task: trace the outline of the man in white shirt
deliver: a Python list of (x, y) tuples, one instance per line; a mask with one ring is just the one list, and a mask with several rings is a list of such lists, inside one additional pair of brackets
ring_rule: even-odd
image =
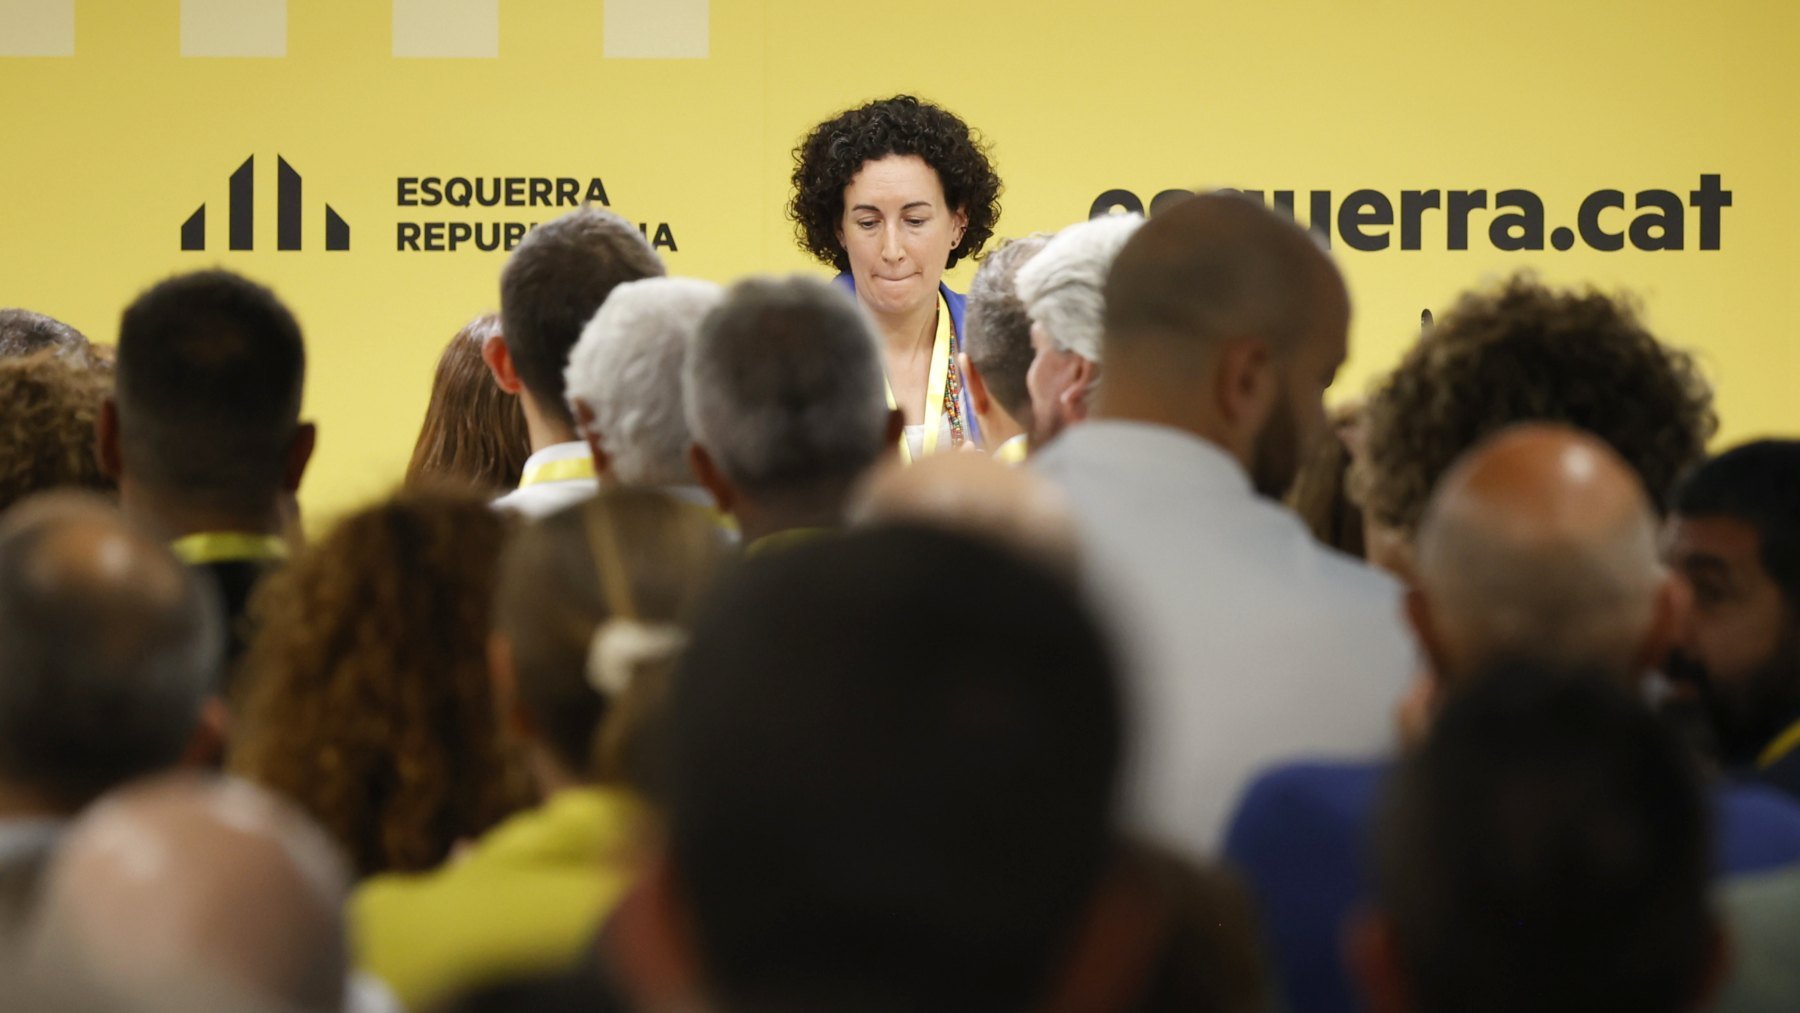
[(1212, 851), (1236, 796), (1250, 776), (1273, 762), (1301, 755), (1366, 755), (1389, 745), (1393, 710), (1413, 667), (1414, 653), (1402, 624), (1399, 588), (1391, 580), (1316, 543), (1299, 520), (1274, 500), (1291, 482), (1306, 444), (1327, 431), (1322, 395), (1346, 355), (1349, 303), (1343, 280), (1325, 253), (1294, 223), (1239, 195), (1207, 195), (1163, 211), (1137, 231), (1118, 254), (1104, 289), (1106, 380), (1087, 419), (1033, 459), (1042, 472), (1067, 490), (1082, 531), (1092, 589), (1100, 605), (1115, 617), (1126, 655), (1134, 738), (1126, 803), (1135, 828), (1190, 854)]
[(501, 333), (484, 343), (483, 355), (501, 388), (520, 397), (533, 452), (524, 465), (519, 488), (495, 501), (496, 506), (537, 518), (593, 495), (599, 486), (588, 445), (579, 437), (565, 395), (564, 371), (582, 330), (618, 284), (666, 273), (662, 263), (636, 227), (610, 211), (584, 208), (534, 228), (511, 254), (501, 277)]

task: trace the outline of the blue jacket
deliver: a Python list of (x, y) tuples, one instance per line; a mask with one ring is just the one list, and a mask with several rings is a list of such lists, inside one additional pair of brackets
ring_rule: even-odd
[[(1243, 875), (1257, 901), (1280, 985), (1292, 1013), (1347, 1013), (1365, 1008), (1342, 959), (1345, 920), (1367, 899), (1367, 853), (1374, 817), (1390, 764), (1378, 763), (1295, 763), (1260, 775), (1245, 793), (1229, 826), (1225, 853)], [(1770, 870), (1800, 861), (1800, 806), (1769, 787), (1720, 783), (1713, 792), (1717, 874), (1729, 876)]]
[[(950, 313), (952, 329), (952, 356), (960, 354), (966, 311), (966, 296), (951, 290), (940, 281), (939, 291)], [(969, 439), (979, 446), (985, 446), (978, 420), (973, 409), (966, 382), (962, 385), (960, 398), (964, 426)], [(835, 276), (834, 282), (854, 296), (856, 290), (854, 279), (848, 271)]]

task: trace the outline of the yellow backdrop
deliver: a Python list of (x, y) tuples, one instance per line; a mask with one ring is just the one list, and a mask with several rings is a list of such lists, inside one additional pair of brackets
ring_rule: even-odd
[[(817, 270), (795, 250), (783, 212), (791, 147), (813, 121), (866, 99), (908, 90), (946, 104), (987, 134), (1006, 185), (1001, 235), (1053, 228), (1087, 215), (1098, 198), (1151, 205), (1161, 191), (1204, 185), (1291, 191), (1302, 221), (1320, 190), (1357, 305), (1352, 360), (1336, 394), (1354, 395), (1406, 348), (1423, 308), (1443, 309), (1459, 289), (1517, 268), (1639, 293), (1658, 332), (1700, 352), (1723, 404), (1724, 440), (1791, 428), (1800, 197), (1799, 5), (1753, 0), (1566, 4), (1565, 0), (1192, 3), (1119, 0), (1090, 5), (919, 0), (893, 8), (820, 0), (0, 0), (0, 304), (38, 308), (111, 342), (120, 310), (141, 288), (170, 273), (219, 263), (272, 284), (299, 313), (312, 353), (306, 411), (321, 424), (320, 449), (302, 497), (315, 523), (396, 483), (415, 437), (436, 356), (460, 323), (497, 301), (498, 235), (558, 213), (556, 206), (423, 206), (430, 178), (480, 180), (478, 194), (531, 200), (600, 182), (609, 205), (661, 239), (671, 272), (728, 281), (747, 272)], [(1498, 249), (1490, 228), (1509, 189), (1542, 198), (1543, 236), (1515, 227), (1498, 238), (1542, 249)], [(1467, 212), (1467, 249), (1452, 248), (1452, 193), (1482, 191), (1487, 208)], [(232, 249), (233, 173), (253, 157), (237, 224), (254, 249)], [(1622, 207), (1590, 206), (1593, 247), (1578, 228), (1589, 194), (1617, 189)], [(328, 248), (326, 205), (349, 229), (349, 250)]]

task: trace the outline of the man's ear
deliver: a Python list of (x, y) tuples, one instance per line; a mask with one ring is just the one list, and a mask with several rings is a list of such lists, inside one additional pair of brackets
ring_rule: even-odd
[(315, 423), (304, 421), (298, 424), (294, 436), (289, 445), (283, 467), (283, 480), (282, 491), (293, 494), (298, 491), (304, 474), (316, 447), (317, 431)]
[(193, 770), (217, 770), (222, 766), (228, 746), (231, 720), (229, 708), (220, 696), (210, 696), (204, 702), (178, 765), (183, 768)]
[(115, 399), (110, 396), (105, 398), (95, 422), (95, 459), (102, 473), (116, 484), (122, 476), (122, 458), (117, 404)]
[(569, 403), (576, 425), (577, 433), (587, 444), (597, 474), (604, 475), (609, 474), (610, 461), (603, 449), (603, 434), (594, 429), (595, 413), (585, 400), (577, 397), (570, 397)]
[(1414, 634), (1421, 651), (1435, 676), (1441, 681), (1448, 662), (1440, 631), (1428, 595), (1415, 585), (1407, 588), (1403, 596), (1403, 607), (1406, 619)]
[(703, 978), (695, 928), (665, 848), (645, 860), (634, 887), (619, 904), (601, 935), (602, 958), (608, 970), (616, 975), (633, 1002), (633, 1008), (655, 1010), (703, 1008), (699, 1001)]
[(961, 372), (965, 388), (969, 394), (971, 404), (977, 416), (985, 416), (991, 413), (991, 398), (984, 378), (967, 353), (957, 353), (958, 368)]
[(494, 334), (485, 339), (482, 346), (482, 357), (500, 389), (509, 394), (517, 395), (523, 387), (522, 383), (518, 377), (503, 335)]
[(1087, 418), (1094, 386), (1099, 381), (1100, 365), (1076, 352), (1071, 354), (1074, 365), (1071, 383), (1058, 395), (1059, 407), (1065, 419), (1070, 423), (1079, 422)]
[(1374, 1013), (1407, 1013), (1409, 1006), (1405, 977), (1391, 923), (1386, 917), (1373, 912), (1361, 911), (1354, 915), (1347, 926), (1345, 942), (1349, 967), (1360, 986), (1367, 1009)]
[(1253, 434), (1260, 431), (1276, 401), (1278, 380), (1273, 359), (1265, 342), (1254, 339), (1240, 339), (1227, 343), (1220, 351), (1214, 391), (1220, 416), (1235, 432)]
[(736, 491), (706, 449), (695, 441), (688, 446), (687, 457), (689, 466), (699, 484), (712, 495), (719, 511), (728, 514), (732, 513), (738, 497)]
[(1655, 594), (1651, 623), (1645, 634), (1639, 658), (1639, 670), (1662, 669), (1670, 652), (1685, 639), (1693, 608), (1693, 592), (1691, 586), (1682, 576), (1665, 568)]

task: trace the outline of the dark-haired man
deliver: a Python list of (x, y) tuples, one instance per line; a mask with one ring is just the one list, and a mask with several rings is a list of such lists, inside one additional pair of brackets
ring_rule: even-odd
[(65, 821), (100, 794), (131, 779), (171, 768), (183, 760), (216, 753), (216, 726), (202, 719), (217, 682), (220, 646), (216, 605), (195, 577), (162, 545), (130, 525), (105, 503), (72, 493), (52, 493), (18, 504), (0, 524), (0, 929), (31, 903), (42, 862)]
[(114, 395), (102, 408), (98, 424), (98, 451), (103, 469), (118, 481), (122, 509), (131, 517), (168, 538), (179, 558), (209, 573), (218, 585), (228, 619), (229, 657), (235, 661), (248, 638), (241, 619), (254, 586), (288, 551), (284, 533), (297, 518), (294, 498), (316, 443), (315, 427), (300, 418), (305, 362), (304, 340), (295, 317), (269, 289), (227, 271), (211, 270), (173, 277), (147, 290), (124, 311), (120, 326)]
[(565, 369), (584, 328), (618, 284), (665, 274), (665, 267), (637, 228), (612, 212), (585, 207), (536, 227), (513, 251), (501, 276), (501, 333), (484, 343), (483, 355), (501, 389), (520, 397), (533, 452), (524, 465), (519, 488), (496, 501), (496, 506), (537, 518), (595, 494), (599, 485), (589, 447), (576, 430), (575, 420), (566, 398)]
[(1665, 672), (1699, 697), (1725, 768), (1800, 797), (1800, 441), (1764, 440), (1737, 447), (1706, 462), (1677, 487), (1666, 538), (1667, 557), (1693, 587), (1695, 605), (1686, 636), (1673, 651)]
[(1723, 932), (1709, 900), (1708, 813), (1696, 763), (1673, 734), (1623, 689), (1580, 672), (1526, 665), (1488, 672), (1445, 709), (1423, 746), (1398, 769), (1377, 835), (1376, 912), (1354, 934), (1357, 962), (1372, 1013), (1583, 1013), (1599, 1010), (1676, 1013), (1705, 1008), (1725, 966)]

